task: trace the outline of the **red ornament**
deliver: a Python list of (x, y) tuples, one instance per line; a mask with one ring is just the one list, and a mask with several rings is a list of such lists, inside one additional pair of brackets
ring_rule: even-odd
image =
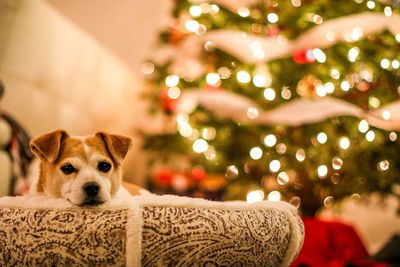
[(313, 53), (313, 49), (304, 49), (306, 50), (296, 51), (294, 52), (293, 57), (294, 62), (298, 64), (306, 64), (313, 63), (315, 60)]
[(160, 99), (160, 102), (165, 111), (170, 112), (172, 112), (176, 110), (177, 100), (175, 99), (171, 99), (168, 95), (168, 88), (161, 90), (159, 95)]
[(155, 177), (157, 183), (164, 186), (168, 186), (172, 183), (171, 182), (173, 176), (173, 172), (171, 170), (167, 169), (161, 169), (156, 172)]
[(205, 179), (207, 175), (206, 172), (202, 166), (195, 166), (191, 171), (191, 176), (193, 180), (197, 181), (201, 181)]

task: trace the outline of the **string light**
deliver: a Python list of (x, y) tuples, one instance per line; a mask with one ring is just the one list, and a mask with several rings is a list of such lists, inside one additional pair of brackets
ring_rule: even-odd
[(358, 47), (354, 47), (350, 49), (348, 53), (348, 58), (350, 62), (355, 62), (358, 56), (360, 51)]
[(382, 113), (382, 118), (385, 120), (390, 120), (391, 116), (391, 112), (388, 110), (383, 110)]
[(272, 147), (276, 144), (277, 140), (275, 136), (276, 135), (270, 134), (268, 135), (264, 138), (264, 144), (268, 147)]
[(378, 170), (379, 170), (383, 172), (383, 171), (387, 171), (389, 169), (389, 165), (390, 165), (388, 160), (382, 160), (384, 161), (380, 161), (378, 164)]
[(165, 82), (168, 87), (174, 87), (178, 85), (179, 83), (179, 76), (175, 75), (170, 75), (166, 77)]
[(281, 195), (279, 191), (271, 191), (268, 195), (268, 200), (271, 201), (280, 201), (281, 197)]
[(247, 110), (247, 114), (246, 112), (248, 118), (253, 119), (257, 118), (259, 114), (259, 113), (258, 109), (253, 107), (249, 107)]
[(334, 200), (333, 196), (329, 196), (325, 198), (324, 201), (324, 206), (328, 208), (333, 206)]
[(250, 14), (250, 10), (248, 8), (244, 7), (239, 7), (237, 10), (237, 14), (238, 12), (239, 16), (244, 17), (248, 17)]
[(146, 75), (149, 75), (153, 73), (155, 69), (155, 65), (153, 63), (149, 62), (146, 62), (142, 64), (141, 69), (142, 73)]
[(201, 24), (199, 24), (199, 27), (194, 31), (196, 35), (201, 35), (205, 33), (206, 33), (207, 29), (205, 25)]
[(343, 160), (339, 157), (336, 157), (332, 159), (332, 165), (333, 169), (338, 170), (340, 170), (343, 164)]
[(400, 33), (397, 33), (395, 36), (396, 41), (400, 43)]
[(276, 95), (275, 90), (271, 88), (266, 88), (264, 91), (264, 98), (269, 101), (273, 101), (275, 99)]
[(367, 132), (366, 136), (366, 140), (369, 142), (373, 142), (375, 138), (375, 134), (374, 131), (371, 130)]
[(341, 137), (339, 141), (339, 145), (342, 149), (347, 150), (350, 146), (350, 141), (348, 137)]
[(178, 130), (180, 134), (184, 137), (189, 137), (193, 134), (193, 130), (189, 123), (187, 122), (182, 122), (178, 124)]
[(390, 132), (389, 137), (390, 140), (394, 142), (395, 141), (397, 140), (397, 136), (396, 132)]
[(278, 172), (281, 166), (281, 164), (279, 160), (272, 160), (269, 165), (269, 168), (271, 172)]
[(326, 61), (326, 56), (324, 52), (320, 49), (319, 48), (315, 48), (312, 50), (314, 58), (318, 61), (317, 62), (321, 63), (325, 63)]
[(206, 77), (206, 82), (210, 85), (216, 86), (219, 85), (220, 81), (220, 75), (217, 73), (208, 73)]
[(199, 22), (198, 22), (195, 20), (189, 20), (185, 22), (184, 27), (190, 32), (196, 32), (194, 31), (198, 30), (199, 26), (200, 26)]
[(181, 90), (177, 87), (170, 87), (167, 92), (168, 97), (172, 99), (178, 99), (181, 93)]
[(202, 10), (201, 7), (197, 5), (193, 5), (189, 10), (189, 13), (192, 14), (190, 15), (194, 17), (198, 17), (202, 14)]
[(246, 199), (246, 201), (250, 204), (258, 202), (261, 202), (264, 198), (264, 192), (261, 190), (254, 190), (256, 191), (252, 191), (248, 192)]
[(276, 148), (276, 152), (279, 154), (283, 154), (285, 153), (287, 148), (285, 144), (284, 143), (281, 143), (277, 144)]
[(280, 172), (277, 177), (277, 180), (278, 184), (283, 185), (287, 184), (289, 182), (289, 178), (286, 172)]
[(301, 0), (291, 0), (292, 5), (295, 7), (300, 7), (301, 5)]
[(390, 61), (386, 58), (383, 58), (380, 63), (381, 67), (384, 69), (388, 69), (390, 65)]
[(318, 85), (316, 88), (316, 94), (321, 97), (327, 96), (326, 95), (326, 90), (324, 86), (322, 85)]
[(369, 125), (367, 121), (365, 120), (361, 120), (358, 126), (359, 131), (362, 133), (366, 133), (369, 129)]
[(301, 149), (301, 148), (297, 150), (295, 156), (298, 161), (301, 162), (305, 160), (306, 156), (304, 149)]
[(334, 68), (330, 70), (330, 75), (333, 79), (338, 80), (340, 77), (340, 72), (336, 69)]
[(241, 83), (249, 83), (251, 81), (251, 77), (249, 73), (246, 71), (240, 70), (242, 71), (238, 71), (236, 75), (237, 80)]
[(332, 82), (328, 82), (324, 84), (324, 85), (326, 92), (330, 94), (334, 92), (335, 88), (334, 84)]
[(393, 69), (398, 69), (400, 66), (400, 62), (399, 61), (395, 59), (395, 60), (392, 61), (392, 65)]
[(346, 92), (350, 90), (350, 83), (347, 81), (342, 81), (341, 84), (341, 89)]
[(198, 153), (202, 153), (206, 151), (207, 151), (208, 147), (208, 142), (203, 139), (197, 139), (193, 144), (193, 148), (194, 152)]
[(259, 147), (253, 147), (250, 151), (250, 156), (252, 159), (257, 160), (261, 158), (263, 154), (263, 152), (261, 148)]
[(207, 127), (202, 130), (202, 137), (207, 140), (212, 140), (214, 139), (216, 135), (216, 131), (215, 128), (211, 127)]
[(376, 5), (374, 1), (368, 1), (367, 3), (367, 7), (370, 9), (374, 9)]
[(327, 133), (321, 132), (317, 134), (317, 140), (320, 144), (324, 144), (326, 143), (328, 138), (326, 134)]
[(218, 5), (214, 4), (211, 4), (210, 9), (210, 13), (214, 15), (218, 13), (220, 9)]
[(271, 23), (275, 23), (279, 21), (279, 18), (277, 14), (275, 13), (269, 13), (267, 16), (267, 20)]
[(371, 106), (373, 108), (378, 108), (380, 105), (380, 100), (377, 98), (373, 96), (369, 97), (369, 106)]
[(231, 74), (231, 70), (230, 72), (229, 68), (225, 67), (221, 67), (220, 69), (219, 67), (217, 71), (220, 76), (221, 79), (226, 79), (230, 78)]
[(320, 165), (317, 170), (317, 172), (320, 179), (325, 178), (328, 172), (328, 169), (326, 165)]
[(262, 75), (261, 75), (258, 74), (253, 77), (253, 84), (257, 87), (264, 87), (266, 82), (266, 77)]
[(311, 21), (314, 22), (314, 23), (320, 25), (318, 24), (322, 24), (323, 20), (323, 19), (320, 15), (316, 14), (313, 14), (311, 18)]
[(384, 12), (385, 16), (389, 17), (392, 16), (392, 8), (390, 6), (386, 6), (384, 9)]
[(232, 180), (233, 179), (237, 178), (238, 174), (239, 176), (239, 171), (237, 167), (235, 165), (231, 165), (227, 167), (225, 171), (225, 177)]
[(281, 94), (282, 98), (286, 100), (290, 99), (292, 94), (288, 87), (287, 88), (286, 86), (282, 88), (282, 90)]

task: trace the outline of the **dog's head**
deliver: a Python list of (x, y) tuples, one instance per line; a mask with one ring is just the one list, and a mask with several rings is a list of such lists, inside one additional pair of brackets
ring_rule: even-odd
[(47, 195), (57, 197), (61, 197), (66, 199), (77, 205), (99, 204), (108, 201), (118, 190), (122, 180), (121, 164), (127, 153), (131, 147), (131, 139), (123, 136), (110, 134), (103, 132), (99, 132), (92, 136), (81, 137), (69, 136), (68, 133), (62, 130), (59, 130), (43, 135), (31, 140), (30, 145), (32, 151), (40, 160), (40, 172), (37, 187), (37, 192), (43, 192)]

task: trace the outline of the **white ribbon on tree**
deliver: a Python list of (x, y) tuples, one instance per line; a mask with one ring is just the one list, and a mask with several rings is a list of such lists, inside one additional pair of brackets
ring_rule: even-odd
[(200, 55), (203, 50), (204, 44), (208, 41), (212, 42), (213, 46), (232, 55), (245, 63), (259, 63), (285, 57), (292, 55), (296, 51), (300, 51), (307, 48), (327, 48), (345, 40), (355, 41), (364, 38), (370, 34), (379, 32), (387, 28), (393, 35), (400, 34), (400, 15), (394, 14), (388, 17), (381, 13), (365, 12), (364, 13), (356, 14), (329, 20), (312, 28), (301, 35), (295, 40), (280, 40), (276, 37), (269, 36), (265, 37), (232, 30), (221, 30), (211, 31), (201, 36), (193, 35), (187, 38), (177, 47), (166, 49), (164, 48), (154, 54), (154, 60), (159, 63), (163, 63), (167, 60), (173, 60), (169, 71), (189, 80), (193, 80), (201, 76), (205, 72), (205, 68), (200, 59)]
[[(201, 106), (217, 115), (217, 116), (251, 124), (297, 126), (321, 122), (332, 117), (345, 116), (350, 116), (364, 119), (372, 126), (386, 130), (400, 130), (400, 100), (374, 110), (364, 110), (352, 104), (340, 99), (329, 97), (310, 99), (296, 99), (288, 102), (276, 108), (265, 110), (253, 101), (243, 96), (230, 92), (222, 90), (215, 91), (195, 89), (187, 89), (181, 96), (178, 102), (177, 111), (189, 114), (194, 111), (197, 106)], [(256, 110), (259, 114), (250, 119), (248, 113), (250, 109)]]

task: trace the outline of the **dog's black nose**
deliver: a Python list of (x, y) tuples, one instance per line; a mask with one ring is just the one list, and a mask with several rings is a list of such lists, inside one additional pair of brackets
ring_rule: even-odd
[(83, 185), (83, 189), (87, 196), (92, 198), (97, 196), (100, 190), (100, 186), (97, 183), (93, 182), (88, 182)]

